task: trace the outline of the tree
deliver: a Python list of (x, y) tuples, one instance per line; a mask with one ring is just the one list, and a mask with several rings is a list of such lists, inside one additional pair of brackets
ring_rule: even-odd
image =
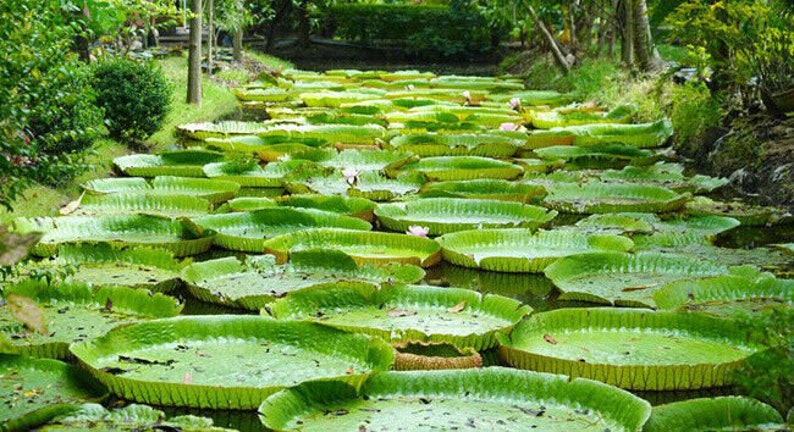
[(189, 43), (189, 64), (188, 73), (187, 102), (193, 104), (200, 105), (202, 97), (201, 68), (201, 60), (202, 30), (201, 26), (202, 4), (202, 0), (191, 0), (191, 11)]
[(254, 22), (254, 16), (250, 10), (246, 8), (245, 0), (214, 0), (215, 6), (215, 21), (218, 29), (233, 34), (233, 56), (236, 61), (242, 61), (242, 42), (244, 29)]

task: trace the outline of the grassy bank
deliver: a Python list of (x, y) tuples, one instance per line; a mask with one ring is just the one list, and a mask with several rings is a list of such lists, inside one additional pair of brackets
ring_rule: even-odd
[[(187, 71), (187, 55), (182, 56), (168, 57), (156, 60), (171, 85), (172, 109), (161, 129), (146, 140), (144, 144), (150, 152), (159, 152), (167, 149), (176, 144), (174, 132), (176, 126), (184, 123), (212, 121), (234, 113), (237, 109), (236, 99), (229, 89), (229, 85), (235, 79), (209, 79), (205, 74), (202, 88), (203, 98), (201, 107), (186, 103)], [(78, 198), (81, 192), (81, 184), (90, 179), (111, 175), (113, 158), (142, 150), (129, 148), (126, 144), (107, 138), (101, 138), (95, 142), (90, 154), (85, 158), (89, 168), (82, 174), (57, 185), (36, 185), (28, 189), (13, 205), (15, 211), (9, 212), (0, 208), (0, 225), (5, 224), (17, 217), (49, 216), (58, 214), (58, 210), (69, 202)], [(247, 62), (257, 62), (271, 68), (285, 68), (291, 66), (288, 62), (259, 53), (247, 52)], [(218, 73), (215, 78), (247, 78), (249, 72), (243, 66), (234, 65)]]

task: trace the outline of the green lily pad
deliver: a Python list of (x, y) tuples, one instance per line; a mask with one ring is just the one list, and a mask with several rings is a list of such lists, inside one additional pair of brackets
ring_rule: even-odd
[(194, 223), (206, 230), (211, 230), (217, 233), (214, 239), (214, 244), (226, 249), (260, 253), (264, 251), (264, 244), (268, 239), (301, 230), (325, 227), (344, 228), (354, 230), (371, 230), (371, 225), (367, 222), (360, 219), (320, 210), (282, 207), (260, 209), (252, 212), (239, 212), (206, 216), (195, 218)]
[(524, 120), (518, 113), (508, 108), (495, 108), (433, 104), (411, 108), (405, 112), (394, 111), (385, 115), (390, 125), (399, 124), (409, 125), (416, 122), (425, 123), (436, 123), (467, 124), (490, 129), (498, 129), (502, 123), (519, 123)]
[(182, 273), (182, 277), (188, 285), (190, 293), (203, 301), (254, 310), (258, 310), (272, 300), (300, 290), (317, 286), (332, 286), (340, 282), (368, 284), (378, 286), (396, 283), (415, 283), (422, 279), (424, 272), (421, 268), (408, 264), (394, 264), (383, 266), (364, 265), (360, 268), (353, 259), (342, 252), (333, 250), (308, 250), (292, 253), (290, 262), (278, 266), (273, 255), (248, 257), (244, 263), (232, 257), (195, 263), (185, 268)]
[[(668, 188), (677, 192), (704, 193), (710, 192), (729, 183), (727, 178), (716, 178), (698, 174), (690, 177), (684, 176), (684, 168), (681, 164), (660, 162), (653, 165), (640, 167), (632, 166), (627, 166), (620, 170), (606, 170), (599, 175), (599, 179), (610, 182), (616, 182), (635, 183), (658, 186)], [(701, 198), (697, 197), (689, 204)]]
[(228, 201), (217, 209), (216, 213), (229, 212), (251, 212), (264, 209), (277, 207), (278, 205), (274, 199), (266, 197), (251, 197), (247, 196), (245, 197), (239, 197)]
[(343, 174), (335, 170), (323, 173), (306, 172), (300, 175), (295, 175), (285, 182), (285, 187), (290, 193), (297, 194), (346, 195), (350, 197), (362, 198), (374, 201), (389, 201), (409, 195), (417, 193), (426, 181), (425, 177), (420, 173), (404, 173), (395, 178), (388, 178), (376, 172), (370, 171), (363, 172), (357, 175), (351, 184)]
[(410, 157), (403, 153), (393, 151), (375, 150), (345, 150), (338, 152), (332, 148), (325, 148), (321, 149), (314, 149), (301, 153), (292, 155), (292, 160), (308, 160), (322, 166), (334, 168), (341, 171), (345, 169), (353, 169), (358, 172), (371, 171), (380, 171), (390, 164), (397, 162), (404, 161)]
[(637, 307), (655, 307), (654, 294), (663, 286), (672, 282), (719, 275), (728, 271), (724, 266), (683, 255), (644, 252), (633, 254), (617, 252), (602, 252), (568, 256), (563, 258), (546, 268), (545, 273), (561, 291), (560, 300), (574, 300)]
[(747, 340), (745, 329), (733, 321), (690, 313), (655, 312), (640, 309), (592, 308), (583, 309), (569, 308), (536, 314), (520, 323), (508, 337), (500, 337), (499, 355), (507, 364), (523, 369), (560, 373), (576, 377), (590, 378), (623, 388), (638, 390), (689, 390), (730, 385), (732, 372), (742, 365), (747, 357), (762, 350), (761, 346)]
[(791, 214), (784, 209), (779, 207), (750, 205), (739, 201), (725, 202), (716, 201), (705, 197), (696, 197), (686, 205), (686, 213), (697, 216), (704, 215), (713, 215), (733, 218), (739, 221), (742, 226), (767, 226), (782, 223), (790, 222), (794, 220)]
[(657, 213), (674, 211), (682, 208), (691, 197), (688, 193), (679, 194), (671, 190), (659, 187), (642, 185), (587, 182), (583, 184), (571, 183), (558, 183), (546, 185), (548, 194), (544, 200), (544, 205), (564, 213), (590, 214), (597, 213), (632, 212), (648, 212)]
[(575, 223), (576, 227), (587, 231), (600, 232), (615, 232), (619, 234), (652, 234), (655, 230), (654, 224), (660, 222), (658, 218), (654, 215), (643, 216), (637, 216), (633, 213), (605, 213), (601, 214), (594, 214), (580, 220)]
[(696, 311), (718, 316), (737, 316), (740, 312), (749, 313), (756, 313), (775, 308), (790, 308), (794, 303), (794, 280), (778, 279), (768, 273), (762, 273), (752, 269), (740, 268), (742, 272), (734, 271), (727, 275), (722, 275), (691, 281), (679, 281), (668, 284), (654, 293), (653, 297), (657, 306), (662, 309), (674, 309)]
[(137, 154), (121, 156), (113, 159), (114, 165), (128, 176), (153, 177), (160, 176), (204, 177), (202, 166), (208, 163), (217, 162), (224, 158), (223, 153), (201, 149), (188, 149), (162, 153), (158, 155), (148, 154)]
[(115, 328), (103, 336), (91, 341), (72, 345), (70, 350), (86, 368), (116, 396), (133, 401), (165, 406), (180, 406), (219, 409), (254, 409), (270, 394), (306, 381), (340, 381), (357, 387), (373, 372), (388, 369), (393, 362), (393, 351), (384, 341), (309, 323), (275, 321), (266, 317), (230, 315), (179, 317), (153, 321)]
[[(182, 308), (176, 299), (160, 294), (153, 294), (147, 291), (123, 287), (106, 287), (93, 291), (87, 284), (73, 283), (56, 283), (51, 285), (41, 282), (29, 280), (5, 288), (3, 295), (6, 301), (0, 308), (0, 332), (10, 338), (11, 353), (54, 358), (65, 358), (69, 356), (68, 345), (102, 335), (112, 328), (124, 324), (178, 315)], [(13, 313), (12, 296), (21, 302), (25, 319), (36, 319), (26, 325)], [(38, 309), (35, 314), (30, 311), (34, 308)], [(42, 316), (39, 323), (38, 315)]]
[(492, 367), (482, 369), (398, 372), (380, 373), (371, 378), (358, 393), (352, 388), (332, 384), (326, 385), (310, 383), (275, 394), (263, 402), (259, 409), (260, 417), (266, 427), (282, 431), (372, 430), (383, 431), (416, 430), (463, 430), (474, 428), (493, 431), (539, 430), (548, 431), (600, 431), (626, 432), (639, 430), (650, 414), (651, 408), (647, 402), (619, 389), (589, 380), (549, 374)]
[(778, 430), (784, 421), (781, 415), (772, 407), (752, 398), (733, 396), (693, 399), (671, 403), (654, 407), (650, 418), (643, 428), (644, 432), (688, 432), (756, 430)]
[(609, 112), (580, 110), (574, 109), (559, 109), (551, 111), (534, 111), (530, 113), (531, 122), (534, 127), (540, 129), (549, 129), (557, 127), (563, 127), (585, 125), (600, 123), (627, 123), (630, 119), (630, 111), (621, 106)]
[(306, 163), (305, 161), (297, 161), (275, 162), (268, 163), (264, 168), (252, 161), (244, 164), (229, 162), (221, 162), (208, 164), (203, 167), (206, 176), (212, 179), (224, 181), (231, 181), (237, 183), (242, 187), (249, 187), (270, 188), (281, 187), (286, 176)]
[(570, 96), (553, 90), (524, 90), (522, 91), (512, 92), (504, 94), (498, 94), (490, 95), (491, 100), (502, 102), (508, 102), (511, 98), (519, 98), (521, 106), (542, 106), (540, 105), (552, 106), (565, 105), (571, 102)]
[(60, 246), (66, 244), (90, 244), (106, 242), (116, 246), (141, 246), (167, 249), (177, 256), (195, 255), (206, 251), (211, 247), (213, 239), (211, 233), (198, 233), (190, 222), (184, 219), (176, 220), (157, 216), (132, 214), (128, 215), (72, 216), (53, 218), (38, 218), (34, 219), (20, 218), (13, 222), (14, 231), (21, 233), (32, 232), (44, 232), (43, 237), (33, 251), (38, 256), (50, 256), (55, 254)]
[[(726, 232), (741, 225), (736, 219), (718, 216), (697, 216), (699, 217), (678, 218), (652, 222), (654, 226), (655, 232), (649, 235), (643, 235), (635, 236), (635, 242), (639, 248), (684, 247), (689, 245), (708, 244), (714, 241), (719, 234)], [(634, 217), (646, 218), (647, 221), (648, 216), (635, 214)]]
[[(794, 267), (791, 257), (771, 248), (761, 247), (750, 249), (741, 249), (718, 247), (701, 242), (696, 243), (668, 246), (670, 247), (650, 246), (641, 248), (638, 246), (638, 250), (650, 251), (667, 254), (674, 254), (687, 255), (700, 260), (720, 263), (727, 266), (736, 266), (751, 265), (760, 270), (768, 271), (780, 275), (784, 275)], [(641, 239), (636, 238), (638, 245)]]
[(369, 222), (374, 220), (374, 210), (378, 204), (370, 200), (358, 197), (348, 197), (337, 195), (327, 196), (316, 194), (298, 194), (277, 198), (276, 203), (281, 206), (300, 208), (307, 208), (328, 211), (335, 213), (359, 218)]
[(334, 125), (283, 125), (271, 126), (266, 131), (256, 134), (266, 140), (277, 140), (283, 142), (320, 142), (328, 144), (375, 144), (377, 140), (383, 139), (386, 130), (380, 125), (352, 125), (336, 124)]
[(412, 341), (449, 343), (460, 348), (472, 347), (479, 351), (491, 348), (496, 345), (495, 333), (500, 332), (509, 332), (516, 323), (533, 310), (528, 306), (522, 306), (519, 301), (496, 295), (485, 295), (465, 289), (424, 286), (393, 286), (382, 289), (365, 285), (310, 288), (293, 293), (266, 306), (266, 311), (277, 319), (312, 321), (337, 328), (370, 334), (392, 342)]
[(427, 198), (400, 203), (380, 204), (375, 212), (380, 224), (393, 231), (405, 232), (413, 225), (428, 227), (430, 235), (439, 235), (457, 231), (484, 228), (510, 228), (519, 227), (535, 229), (551, 221), (557, 215), (556, 211), (548, 211), (541, 207), (497, 200), (464, 199), (458, 198)]
[(205, 199), (194, 196), (180, 195), (163, 195), (152, 193), (114, 193), (105, 195), (98, 195), (86, 194), (82, 196), (79, 207), (71, 214), (76, 216), (83, 215), (101, 215), (137, 213), (172, 217), (195, 216), (210, 213), (210, 203)]
[(622, 144), (600, 144), (586, 147), (567, 145), (558, 145), (535, 149), (533, 152), (536, 156), (546, 160), (563, 160), (568, 164), (580, 168), (591, 168), (600, 169), (622, 167), (627, 165), (644, 166), (656, 163), (662, 157), (657, 153), (650, 150), (638, 148)]
[(526, 134), (518, 133), (512, 135), (492, 133), (468, 134), (408, 133), (399, 135), (389, 140), (385, 146), (424, 157), (429, 156), (479, 156), (499, 158), (505, 158), (513, 155), (526, 143)]
[(73, 431), (120, 431), (153, 432), (168, 430), (184, 432), (233, 432), (233, 430), (214, 426), (212, 419), (190, 415), (178, 416), (167, 418), (164, 412), (145, 405), (132, 404), (125, 407), (109, 410), (98, 404), (84, 404), (75, 410), (52, 419), (49, 423), (37, 430), (42, 432)]
[(260, 123), (237, 121), (223, 121), (216, 123), (195, 123), (178, 125), (176, 128), (179, 133), (188, 138), (196, 140), (204, 140), (208, 138), (219, 138), (237, 135), (255, 135), (266, 130), (266, 126)]
[(386, 168), (386, 174), (395, 179), (400, 173), (415, 171), (424, 174), (428, 180), (435, 181), (465, 180), (482, 178), (505, 179), (513, 179), (523, 174), (523, 169), (519, 166), (506, 162), (483, 157), (471, 156), (447, 156), (442, 157), (431, 157), (400, 163), (393, 164)]
[(90, 193), (101, 194), (130, 193), (139, 193), (165, 195), (186, 195), (204, 198), (214, 205), (232, 198), (236, 195), (240, 188), (239, 184), (222, 180), (160, 176), (153, 179), (150, 183), (141, 177), (119, 178), (108, 178), (92, 180), (82, 186)]
[(494, 271), (529, 273), (543, 272), (546, 267), (564, 256), (602, 250), (627, 251), (633, 249), (633, 243), (629, 238), (613, 235), (590, 235), (569, 231), (540, 231), (534, 234), (532, 229), (483, 229), (457, 232), (443, 235), (436, 240), (442, 247), (444, 260), (456, 265)]
[(88, 374), (75, 367), (56, 360), (46, 359), (34, 359), (22, 356), (0, 354), (0, 393), (4, 394), (4, 402), (0, 406), (0, 428), (4, 431), (14, 432), (31, 430), (57, 416), (75, 411), (83, 402), (100, 400), (107, 395), (107, 391), (95, 383)]
[(546, 189), (541, 185), (511, 182), (506, 180), (477, 179), (471, 180), (426, 183), (421, 189), (419, 193), (422, 197), (430, 198), (435, 197), (486, 199), (493, 199), (526, 203), (540, 201), (546, 194)]
[(354, 103), (381, 98), (386, 92), (376, 92), (371, 90), (366, 92), (352, 90), (336, 92), (337, 91), (312, 92), (300, 93), (299, 98), (309, 107), (322, 107), (337, 108), (345, 104)]
[(265, 252), (275, 255), (280, 263), (286, 262), (290, 255), (295, 252), (307, 249), (329, 249), (341, 251), (349, 255), (359, 264), (374, 263), (372, 264), (404, 263), (429, 267), (439, 262), (441, 257), (440, 247), (435, 241), (425, 238), (402, 234), (346, 230), (325, 228), (295, 232), (274, 238), (265, 243)]
[(635, 124), (605, 123), (574, 126), (564, 128), (574, 133), (574, 146), (586, 146), (609, 143), (617, 143), (629, 145), (639, 148), (650, 148), (662, 146), (672, 135), (673, 131), (671, 122), (667, 119), (651, 123)]
[(233, 89), (233, 92), (239, 101), (250, 101), (269, 102), (273, 103), (278, 102), (284, 102), (295, 98), (296, 95), (292, 92), (276, 87), (271, 87), (267, 88), (239, 89)]
[(185, 264), (176, 260), (170, 251), (141, 247), (119, 249), (105, 243), (88, 245), (65, 245), (59, 248), (58, 254), (53, 260), (32, 263), (19, 271), (30, 276), (34, 270), (56, 270), (71, 266), (75, 269), (67, 273), (68, 280), (91, 285), (95, 287), (116, 286), (144, 289), (155, 292), (168, 292), (180, 286), (178, 276), (180, 271)]

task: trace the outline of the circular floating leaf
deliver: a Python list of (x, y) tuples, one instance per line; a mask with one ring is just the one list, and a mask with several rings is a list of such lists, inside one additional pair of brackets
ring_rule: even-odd
[(282, 265), (276, 265), (274, 257), (270, 255), (248, 258), (244, 264), (232, 257), (195, 263), (185, 268), (181, 275), (187, 283), (191, 294), (204, 301), (253, 310), (260, 310), (266, 303), (295, 291), (316, 286), (332, 286), (339, 282), (347, 282), (383, 285), (394, 283), (415, 283), (422, 279), (424, 272), (421, 268), (409, 264), (382, 266), (378, 267), (367, 265), (359, 268), (353, 259), (342, 252), (331, 250), (309, 250), (293, 253), (290, 262)]
[(545, 273), (561, 291), (560, 300), (575, 300), (638, 307), (655, 307), (654, 295), (662, 286), (672, 282), (718, 275), (727, 272), (727, 267), (683, 255), (663, 254), (656, 252), (645, 252), (634, 254), (615, 252), (602, 252), (568, 256), (563, 258), (546, 268)]
[(9, 337), (12, 353), (54, 358), (65, 358), (69, 356), (68, 345), (102, 335), (118, 325), (178, 315), (182, 308), (176, 299), (162, 294), (122, 287), (108, 287), (92, 291), (88, 285), (76, 283), (61, 283), (50, 285), (32, 280), (6, 287), (3, 294), (5, 302), (0, 308), (0, 333)]
[(276, 203), (281, 206), (300, 208), (309, 208), (327, 211), (359, 218), (369, 222), (374, 220), (374, 210), (377, 206), (374, 202), (364, 198), (339, 196), (340, 195), (327, 196), (316, 194), (298, 194), (282, 197), (277, 199)]
[(104, 398), (107, 394), (106, 390), (94, 382), (88, 374), (75, 367), (56, 360), (42, 359), (33, 359), (26, 357), (0, 354), (0, 392), (5, 395), (4, 401), (0, 406), (0, 428), (4, 431), (27, 431), (47, 422), (54, 417), (77, 410), (79, 404)]
[[(751, 398), (732, 396), (722, 397), (693, 399), (661, 405), (653, 408), (650, 418), (643, 428), (643, 432), (694, 432), (720, 430), (761, 430), (774, 424), (779, 425), (783, 423), (783, 418), (775, 409), (770, 406)], [(779, 430), (776, 426), (769, 430)]]
[(267, 141), (284, 142), (301, 142), (305, 143), (318, 142), (330, 144), (360, 144), (371, 145), (384, 138), (385, 130), (382, 126), (374, 125), (347, 125), (340, 124), (336, 125), (278, 125), (269, 127), (266, 131), (256, 134)]
[(740, 222), (742, 226), (766, 226), (793, 220), (792, 215), (783, 208), (768, 206), (762, 206), (750, 205), (739, 201), (727, 202), (722, 202), (713, 200), (706, 197), (696, 197), (686, 205), (686, 210), (688, 214), (697, 216), (702, 215), (712, 215), (728, 217), (736, 219)]
[(641, 185), (586, 182), (580, 185), (576, 183), (557, 183), (545, 185), (549, 195), (544, 200), (544, 205), (564, 213), (588, 214), (595, 213), (636, 212), (648, 212), (657, 213), (674, 211), (682, 208), (691, 197), (689, 193), (679, 194), (665, 188)]
[(370, 334), (391, 341), (446, 342), (461, 348), (472, 347), (479, 351), (491, 348), (496, 345), (496, 333), (509, 331), (524, 316), (530, 313), (532, 309), (515, 300), (495, 295), (483, 295), (474, 291), (462, 289), (425, 286), (394, 286), (379, 290), (372, 286), (360, 285), (316, 288), (299, 291), (266, 306), (266, 310), (277, 319), (298, 320), (308, 320), (337, 328)]
[(241, 89), (237, 88), (232, 90), (238, 100), (245, 101), (274, 102), (284, 102), (293, 99), (296, 95), (289, 91), (276, 87), (270, 87), (266, 88)]
[(55, 254), (60, 245), (71, 244), (107, 242), (115, 246), (141, 246), (161, 248), (171, 251), (176, 256), (193, 255), (207, 251), (212, 246), (213, 236), (196, 232), (188, 221), (171, 219), (152, 215), (105, 215), (92, 217), (86, 216), (71, 216), (55, 218), (42, 218), (32, 219), (20, 218), (14, 221), (14, 227), (17, 232), (45, 232), (43, 237), (33, 252), (40, 256), (50, 256)]
[(390, 164), (405, 161), (411, 156), (399, 152), (379, 150), (345, 150), (338, 152), (332, 148), (325, 148), (321, 149), (315, 149), (292, 155), (292, 160), (305, 160), (310, 161), (322, 166), (334, 168), (340, 171), (347, 169), (353, 169), (360, 173), (367, 171), (380, 171)]
[(206, 230), (211, 230), (217, 233), (214, 240), (215, 244), (226, 249), (260, 253), (264, 251), (265, 243), (268, 239), (301, 230), (325, 227), (333, 227), (367, 231), (371, 229), (371, 225), (367, 222), (360, 219), (319, 210), (282, 207), (275, 207), (249, 212), (239, 212), (206, 216), (195, 218), (195, 223)]
[(551, 431), (638, 431), (650, 414), (651, 408), (647, 402), (619, 389), (589, 380), (568, 378), (564, 376), (491, 367), (492, 368), (447, 371), (395, 372), (377, 374), (365, 383), (358, 395), (353, 389), (333, 384), (310, 383), (273, 395), (262, 403), (258, 411), (265, 426), (279, 431), (296, 430), (308, 431), (355, 430), (363, 425), (369, 430), (386, 431), (435, 429), (448, 430), (475, 428), (493, 431), (538, 430)]
[[(668, 188), (677, 192), (706, 193), (728, 184), (728, 179), (722, 178), (715, 178), (703, 175), (697, 175), (690, 177), (684, 176), (684, 168), (681, 164), (660, 162), (653, 165), (640, 167), (628, 166), (619, 171), (615, 170), (606, 170), (599, 175), (600, 179), (611, 182), (635, 183), (658, 186)], [(687, 206), (701, 198), (696, 196)]]
[(735, 271), (728, 275), (723, 275), (692, 281), (679, 281), (668, 284), (654, 293), (653, 298), (659, 308), (664, 309), (681, 309), (698, 311), (719, 316), (735, 316), (740, 310), (746, 312), (759, 312), (774, 308), (790, 308), (794, 303), (794, 281), (783, 279), (777, 279), (769, 273), (762, 274), (754, 270), (742, 273)]
[(436, 239), (442, 248), (444, 259), (452, 264), (495, 271), (539, 273), (556, 260), (564, 256), (599, 250), (629, 251), (634, 247), (632, 241), (624, 237), (612, 235), (590, 235), (569, 231), (541, 231), (534, 233), (529, 229), (485, 229), (457, 232), (444, 235)]
[(665, 119), (653, 123), (631, 124), (606, 123), (575, 126), (564, 128), (574, 134), (574, 146), (590, 146), (600, 144), (618, 143), (632, 146), (638, 148), (650, 148), (662, 146), (673, 133), (671, 121)]
[(340, 172), (333, 171), (321, 174), (308, 172), (304, 175), (297, 175), (292, 177), (284, 184), (288, 192), (295, 194), (304, 194), (309, 193), (327, 195), (344, 195), (376, 201), (389, 201), (418, 192), (427, 179), (420, 173), (404, 173), (393, 179), (388, 178), (376, 172), (369, 171), (363, 172), (354, 177), (354, 180), (349, 180)]
[[(673, 247), (677, 248), (692, 245), (702, 245), (711, 243), (718, 235), (741, 225), (736, 219), (717, 216), (700, 216), (683, 219), (671, 219), (663, 221), (656, 220), (652, 222), (655, 232), (650, 235), (640, 235), (635, 237), (635, 242), (638, 247), (645, 248)], [(648, 216), (640, 215), (632, 215), (636, 217), (651, 220)]]
[(250, 212), (263, 209), (276, 207), (278, 205), (275, 200), (265, 197), (239, 197), (228, 201), (222, 206), (218, 208), (217, 213), (224, 211), (237, 212)]
[(223, 181), (230, 181), (238, 184), (242, 187), (269, 188), (281, 187), (286, 176), (306, 163), (305, 161), (298, 161), (276, 162), (269, 163), (263, 168), (256, 163), (252, 161), (243, 164), (228, 162), (209, 163), (202, 168), (207, 177)]
[(400, 173), (414, 171), (420, 172), (432, 181), (464, 180), (469, 179), (487, 178), (500, 179), (513, 179), (523, 174), (523, 169), (519, 166), (506, 162), (488, 158), (472, 156), (450, 156), (448, 157), (431, 157), (413, 161), (393, 164), (386, 168), (386, 174), (393, 178), (397, 177)]
[(210, 203), (205, 199), (194, 196), (178, 195), (161, 195), (153, 193), (115, 193), (104, 195), (96, 195), (86, 194), (82, 196), (78, 209), (71, 215), (98, 215), (138, 213), (171, 217), (196, 216), (210, 213)]
[(349, 255), (359, 264), (370, 263), (378, 264), (395, 263), (405, 263), (429, 267), (439, 262), (441, 254), (439, 245), (433, 240), (409, 235), (377, 232), (357, 231), (325, 228), (295, 232), (274, 238), (265, 243), (265, 251), (276, 256), (278, 262), (286, 262), (290, 254), (307, 249), (329, 249), (341, 251)]
[(344, 382), (357, 387), (371, 372), (388, 369), (394, 360), (391, 348), (381, 340), (310, 323), (275, 321), (266, 317), (226, 315), (167, 318), (165, 319), (116, 328), (101, 337), (88, 342), (72, 345), (70, 349), (83, 365), (116, 396), (129, 400), (165, 406), (182, 406), (219, 409), (254, 409), (264, 398), (277, 391), (307, 381), (335, 381)]
[(436, 197), (490, 199), (495, 199), (507, 201), (530, 202), (536, 202), (542, 199), (546, 194), (546, 189), (541, 185), (511, 182), (504, 180), (476, 179), (472, 180), (427, 183), (420, 189), (420, 195), (427, 198)]
[(511, 135), (491, 133), (468, 134), (458, 133), (453, 134), (431, 133), (405, 133), (392, 138), (386, 146), (423, 157), (432, 156), (478, 156), (500, 158), (512, 157), (526, 142), (526, 135), (522, 133)]
[(77, 430), (85, 432), (94, 430), (103, 431), (124, 431), (128, 430), (138, 432), (174, 431), (185, 432), (232, 432), (232, 430), (213, 426), (213, 420), (209, 418), (190, 415), (178, 416), (166, 419), (164, 412), (145, 405), (133, 404), (110, 411), (97, 404), (85, 404), (68, 414), (57, 417), (38, 430), (42, 432), (73, 431)]
[(762, 350), (761, 346), (748, 341), (745, 329), (734, 322), (691, 313), (652, 312), (647, 310), (603, 308), (576, 309), (572, 308), (539, 313), (519, 323), (508, 338), (500, 338), (499, 354), (507, 364), (523, 369), (551, 372), (594, 379), (623, 388), (638, 390), (679, 390), (717, 387), (731, 384), (730, 375), (751, 355)]
[(236, 121), (223, 121), (216, 123), (195, 123), (178, 125), (176, 128), (179, 133), (188, 138), (196, 140), (204, 140), (208, 138), (219, 138), (236, 135), (255, 135), (266, 130), (266, 125), (259, 123)]
[(541, 148), (534, 150), (534, 154), (542, 159), (555, 161), (562, 160), (579, 168), (592, 168), (597, 169), (621, 167), (631, 164), (639, 166), (654, 164), (662, 157), (659, 153), (644, 149), (638, 149), (634, 147), (621, 144), (603, 144), (585, 147), (566, 145)]
[(137, 154), (121, 156), (113, 159), (114, 165), (128, 176), (153, 177), (160, 176), (205, 177), (202, 166), (208, 163), (217, 162), (223, 159), (224, 155), (218, 152), (200, 149), (189, 149), (163, 153), (159, 155), (147, 154)]
[(144, 179), (139, 177), (127, 178), (108, 178), (92, 180), (82, 186), (89, 192), (99, 194), (132, 193), (140, 193), (164, 195), (187, 195), (207, 199), (212, 205), (225, 201), (234, 197), (240, 189), (240, 185), (236, 183), (222, 180), (191, 178), (160, 176), (153, 179), (151, 184)]
[(447, 198), (428, 198), (401, 203), (382, 204), (375, 210), (375, 214), (382, 225), (393, 231), (406, 232), (411, 225), (428, 226), (430, 235), (438, 235), (457, 231), (486, 228), (498, 228), (521, 227), (535, 229), (551, 221), (557, 215), (556, 211), (547, 212), (544, 208), (517, 203), (494, 200)]

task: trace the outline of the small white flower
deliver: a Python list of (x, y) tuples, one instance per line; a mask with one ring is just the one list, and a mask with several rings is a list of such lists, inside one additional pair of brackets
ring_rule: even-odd
[(354, 168), (350, 167), (351, 168), (345, 168), (342, 172), (343, 176), (346, 178), (346, 182), (350, 185), (355, 185), (358, 181), (359, 171)]
[(514, 124), (515, 123), (505, 122), (507, 123), (502, 123), (499, 128), (500, 130), (505, 131), (514, 131), (518, 129), (518, 125)]
[(512, 109), (517, 110), (521, 107), (521, 102), (519, 98), (515, 97), (511, 99), (510, 98), (509, 104)]
[(405, 89), (408, 91), (413, 91), (415, 88), (416, 87), (412, 84), (410, 84), (405, 87)]
[(411, 225), (406, 232), (406, 234), (412, 235), (420, 237), (427, 237), (427, 236), (429, 232), (429, 227), (424, 227), (417, 225)]
[(471, 93), (468, 91), (463, 91), (462, 94), (463, 98), (467, 100), (465, 101), (470, 101), (471, 99)]

